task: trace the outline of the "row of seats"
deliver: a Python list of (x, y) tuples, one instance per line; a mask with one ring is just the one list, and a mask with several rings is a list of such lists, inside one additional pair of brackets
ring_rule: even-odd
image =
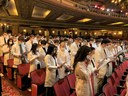
[(119, 65), (121, 66), (118, 66), (108, 79), (106, 84), (105, 84), (103, 88), (103, 92), (102, 96), (116, 96), (114, 95), (118, 96), (122, 96), (124, 95), (120, 95), (122, 91), (125, 87), (125, 81), (126, 83), (125, 79), (127, 75), (128, 71), (127, 73), (128, 69), (128, 61), (126, 61), (121, 64)]
[[(46, 92), (46, 88), (44, 86), (46, 71), (43, 67), (43, 69), (39, 69), (34, 71), (30, 73), (30, 77), (31, 77), (29, 80), (28, 76), (30, 65), (31, 64), (19, 64), (17, 70), (18, 70), (16, 74), (16, 84), (19, 89), (23, 89), (27, 88), (31, 86), (31, 96), (40, 96), (38, 95), (44, 96), (45, 92)], [(58, 96), (76, 96), (75, 91), (75, 74), (73, 73), (71, 74), (70, 74), (63, 79), (57, 81), (53, 87), (55, 92), (55, 95)], [(7, 69), (7, 75), (8, 79), (13, 80), (14, 80), (14, 68), (12, 67), (14, 63), (13, 60), (14, 59), (10, 59), (6, 62), (8, 62)], [(4, 72), (4, 65), (3, 67), (4, 62), (3, 57), (0, 57), (0, 70), (3, 74)]]

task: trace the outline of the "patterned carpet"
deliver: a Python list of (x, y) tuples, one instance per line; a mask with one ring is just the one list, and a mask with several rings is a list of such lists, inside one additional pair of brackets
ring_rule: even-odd
[(21, 95), (19, 91), (12, 85), (3, 77), (2, 78), (2, 89), (3, 93), (2, 91), (2, 96), (24, 96), (22, 95)]

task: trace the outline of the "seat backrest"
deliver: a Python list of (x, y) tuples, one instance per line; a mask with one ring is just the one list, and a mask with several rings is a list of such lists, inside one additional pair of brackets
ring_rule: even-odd
[(4, 57), (2, 56), (0, 56), (0, 62), (3, 63), (4, 63)]
[(125, 96), (126, 94), (126, 89), (125, 89), (121, 92), (120, 96)]
[(74, 73), (71, 73), (73, 74), (69, 74), (69, 75), (65, 77), (69, 80), (68, 81), (70, 88), (75, 89), (75, 84), (76, 78)]
[(43, 69), (40, 69), (33, 71), (30, 73), (31, 81), (32, 84), (43, 84), (45, 82), (45, 78), (46, 74), (45, 69), (41, 68)]
[(8, 67), (12, 67), (14, 63), (14, 59), (8, 59), (7, 61)]
[(28, 74), (29, 73), (30, 65), (31, 64), (21, 64), (19, 65), (18, 66), (18, 70), (19, 74), (24, 75)]
[(67, 78), (65, 78), (60, 80), (54, 84), (54, 88), (56, 95), (57, 96), (70, 96), (70, 89)]
[(103, 92), (105, 95), (106, 96), (113, 96), (112, 91), (112, 89), (109, 83), (105, 84), (103, 88)]

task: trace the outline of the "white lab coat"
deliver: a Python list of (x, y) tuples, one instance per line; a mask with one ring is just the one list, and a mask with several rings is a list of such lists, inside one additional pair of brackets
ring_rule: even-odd
[(65, 74), (65, 69), (67, 68), (65, 68), (68, 64), (68, 66), (72, 66), (70, 64), (70, 57), (69, 53), (66, 49), (63, 51), (59, 48), (58, 52), (57, 53), (57, 61), (59, 65), (60, 63), (60, 65), (64, 63), (65, 62), (67, 62), (63, 65), (65, 66), (61, 66), (63, 67), (58, 69), (59, 77), (60, 79), (64, 78), (67, 74), (66, 72)]
[(46, 54), (43, 48), (41, 47), (38, 48), (38, 49), (40, 57), (38, 59), (41, 63), (41, 68), (45, 68), (46, 66), (44, 60), (44, 59), (46, 55)]
[(30, 52), (32, 45), (31, 41), (30, 40), (25, 43), (27, 51), (28, 52)]
[(92, 85), (90, 76), (91, 76), (90, 72), (91, 72), (90, 68), (87, 67), (85, 63), (86, 62), (78, 62), (78, 64), (77, 64), (75, 69), (76, 81), (75, 85), (76, 93), (77, 96), (92, 96), (93, 90), (92, 89)]
[[(98, 65), (99, 67), (101, 62), (103, 63), (101, 65), (104, 63), (106, 63), (105, 57), (106, 59), (107, 57), (102, 46), (100, 44), (100, 46), (96, 48), (95, 52), (94, 57), (96, 64), (100, 64)], [(98, 78), (104, 78), (104, 77), (106, 74), (107, 69), (107, 65), (104, 66), (100, 69), (98, 74)], [(104, 61), (105, 62), (103, 62), (103, 61)]]
[(70, 47), (71, 54), (70, 52), (71, 56), (71, 65), (73, 65), (75, 56), (79, 48), (77, 44), (74, 42), (73, 42)]
[[(12, 46), (11, 51), (11, 52), (14, 58), (14, 66), (12, 67), (17, 68), (18, 65), (22, 63), (21, 59), (22, 58), (17, 56), (22, 55), (20, 52), (20, 47), (18, 41)], [(24, 43), (21, 44), (22, 48), (24, 54), (26, 51), (26, 49)]]
[[(48, 55), (45, 56), (46, 72), (45, 85), (43, 86), (48, 87), (53, 87), (53, 86), (57, 80), (58, 79), (56, 75), (57, 65), (56, 67), (56, 62), (57, 60), (52, 57), (52, 56), (48, 54)], [(56, 61), (55, 62), (55, 60), (56, 60)]]
[[(2, 48), (4, 45), (5, 44), (4, 37), (2, 36), (0, 36), (0, 56), (3, 56), (3, 53)], [(5, 38), (6, 40), (6, 44), (9, 38), (7, 37)]]
[(36, 53), (38, 54), (33, 54), (31, 50), (28, 54), (28, 60), (30, 63), (30, 68), (29, 72), (28, 77), (30, 77), (30, 73), (33, 71), (37, 69), (37, 64), (40, 64), (41, 66), (41, 63), (38, 59), (39, 55), (40, 56), (38, 52)]
[(10, 49), (7, 44), (5, 45), (4, 45), (2, 49), (4, 56), (4, 65), (7, 66), (8, 64), (7, 65), (7, 60), (12, 58), (12, 53), (11, 55)]

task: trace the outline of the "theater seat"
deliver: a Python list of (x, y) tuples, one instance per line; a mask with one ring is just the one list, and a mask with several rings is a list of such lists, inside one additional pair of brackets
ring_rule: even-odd
[(30, 73), (31, 81), (31, 85), (32, 91), (31, 92), (31, 96), (41, 96), (39, 95), (43, 96), (45, 93), (45, 89), (44, 85), (45, 79), (46, 74), (45, 69), (39, 69), (37, 70), (36, 70)]
[(4, 57), (2, 56), (0, 56), (0, 72), (4, 74)]
[(76, 78), (74, 73), (70, 74), (67, 76), (66, 77), (68, 81), (70, 88), (70, 90), (71, 92), (75, 90), (75, 84)]
[(17, 87), (21, 89), (29, 87), (29, 86), (31, 83), (30, 84), (30, 79), (28, 79), (28, 75), (30, 67), (30, 64), (22, 64), (18, 65), (18, 71), (16, 80), (17, 84)]
[(126, 89), (125, 89), (121, 92), (120, 96), (125, 96), (126, 94)]
[(14, 59), (8, 59), (7, 62), (8, 66), (7, 67), (7, 75), (10, 80), (13, 80), (14, 78), (14, 71), (13, 67), (12, 67), (14, 63)]
[(70, 92), (70, 88), (67, 78), (65, 78), (60, 80), (54, 84), (54, 89), (56, 96), (76, 96), (75, 91), (74, 92)]

